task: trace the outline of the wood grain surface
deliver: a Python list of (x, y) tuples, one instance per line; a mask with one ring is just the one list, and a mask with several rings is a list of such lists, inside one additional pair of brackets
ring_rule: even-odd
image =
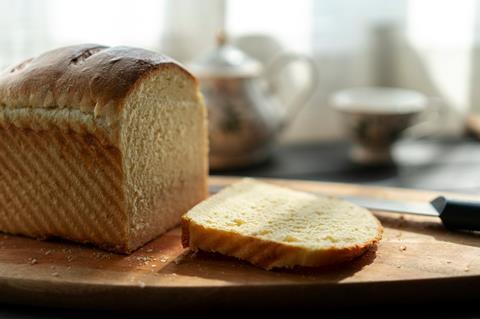
[[(180, 229), (175, 229), (151, 242), (131, 255), (119, 255), (63, 241), (43, 241), (0, 234), (0, 302), (6, 302), (56, 306), (119, 309), (173, 309), (177, 307), (207, 307), (213, 303), (225, 305), (284, 303), (299, 305), (306, 303), (359, 303), (368, 300), (372, 302), (410, 302), (441, 299), (474, 298), (480, 286), (480, 235), (475, 233), (460, 233), (446, 231), (436, 218), (407, 216), (399, 214), (375, 212), (385, 228), (384, 236), (377, 247), (350, 263), (328, 268), (266, 271), (234, 259), (207, 253), (194, 254), (180, 246)], [(300, 181), (266, 180), (296, 189), (335, 195), (357, 195), (404, 200), (427, 201), (438, 194), (412, 190)], [(226, 185), (238, 179), (232, 178), (210, 177), (210, 184)], [(480, 196), (448, 194), (453, 197), (479, 199)]]

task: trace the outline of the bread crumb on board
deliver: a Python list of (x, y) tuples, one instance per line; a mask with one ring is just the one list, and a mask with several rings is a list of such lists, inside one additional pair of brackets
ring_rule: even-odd
[(95, 258), (100, 259), (111, 259), (111, 254), (109, 253), (97, 251), (95, 251), (92, 253)]
[(150, 262), (154, 260), (155, 259), (149, 256), (138, 256), (137, 255), (136, 260), (144, 264), (148, 264)]
[(160, 259), (160, 260), (162, 263), (166, 263), (167, 262), (169, 258), (166, 256), (162, 256)]
[(29, 263), (30, 265), (34, 265), (37, 264), (37, 259), (35, 258), (29, 258)]
[(179, 256), (175, 258), (174, 262), (177, 266), (178, 265), (183, 261), (184, 257), (183, 255), (179, 255)]
[(404, 245), (401, 245), (399, 249), (401, 250), (399, 251), (406, 251), (407, 249), (408, 248)]

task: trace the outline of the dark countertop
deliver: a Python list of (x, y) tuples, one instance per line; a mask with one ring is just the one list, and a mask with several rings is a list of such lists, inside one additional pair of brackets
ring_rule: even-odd
[(393, 151), (396, 162), (396, 166), (378, 167), (366, 167), (354, 164), (348, 159), (349, 143), (342, 141), (311, 144), (287, 145), (277, 147), (271, 159), (266, 162), (253, 167), (236, 170), (220, 172), (213, 171), (211, 175), (225, 175), (263, 177), (325, 181), (362, 184), (443, 191), (474, 193), (480, 192), (480, 142), (470, 139), (451, 139), (447, 140), (420, 140), (400, 143), (395, 146)]

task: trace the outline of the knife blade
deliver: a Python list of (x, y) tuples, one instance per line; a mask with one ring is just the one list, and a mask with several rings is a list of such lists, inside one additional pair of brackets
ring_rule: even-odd
[(368, 209), (379, 211), (403, 213), (418, 215), (439, 217), (439, 212), (433, 207), (431, 203), (421, 202), (411, 202), (392, 200), (388, 200), (376, 198), (363, 197), (355, 196), (338, 196), (345, 200)]
[[(370, 197), (352, 196), (336, 196), (355, 204), (376, 211), (393, 212), (405, 214), (421, 215), (440, 218), (444, 226), (452, 230), (480, 230), (480, 201), (470, 201), (454, 199), (448, 199), (443, 196), (439, 196), (433, 199), (429, 202), (414, 202), (382, 199)], [(210, 194), (215, 194), (225, 187), (220, 185), (209, 185), (209, 190)], [(315, 192), (309, 193), (325, 196), (329, 194)]]

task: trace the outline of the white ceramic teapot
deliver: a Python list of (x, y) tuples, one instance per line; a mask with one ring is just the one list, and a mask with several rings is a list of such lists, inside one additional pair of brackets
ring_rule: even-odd
[[(189, 64), (189, 69), (200, 79), (200, 87), (205, 99), (208, 111), (210, 152), (209, 156), (211, 169), (218, 170), (236, 168), (259, 162), (267, 158), (270, 154), (277, 135), (281, 131), (306, 103), (316, 88), (318, 76), (314, 62), (309, 58), (303, 55), (282, 53), (278, 55), (265, 67), (259, 62), (232, 45), (228, 44), (224, 35), (220, 34), (217, 39), (217, 48), (199, 59)], [(296, 92), (291, 92), (294, 96), (291, 105), (282, 105), (276, 96), (277, 92), (269, 80), (280, 72), (285, 66), (298, 61), (305, 63), (309, 70), (309, 80), (305, 86)]]

